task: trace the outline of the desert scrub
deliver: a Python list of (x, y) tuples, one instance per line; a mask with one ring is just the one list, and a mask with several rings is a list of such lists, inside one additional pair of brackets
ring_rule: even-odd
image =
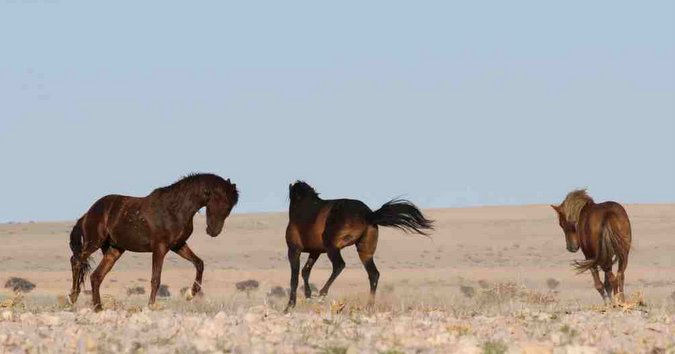
[(483, 354), (505, 354), (508, 348), (506, 344), (500, 341), (488, 341), (483, 344), (482, 349)]
[(322, 354), (346, 354), (348, 349), (348, 347), (344, 346), (329, 346), (322, 348), (320, 352)]
[(380, 352), (379, 354), (404, 354), (404, 352), (397, 349), (388, 349), (388, 350)]

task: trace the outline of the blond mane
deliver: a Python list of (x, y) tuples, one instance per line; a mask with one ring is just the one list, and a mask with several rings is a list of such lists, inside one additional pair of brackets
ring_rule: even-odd
[(586, 189), (579, 189), (571, 192), (567, 195), (565, 199), (559, 207), (559, 209), (564, 215), (567, 221), (573, 224), (576, 224), (580, 213), (583, 207), (589, 202), (593, 203), (593, 199), (587, 194)]

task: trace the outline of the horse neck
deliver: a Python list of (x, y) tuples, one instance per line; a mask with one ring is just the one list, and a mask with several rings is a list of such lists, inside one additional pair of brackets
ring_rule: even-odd
[(289, 209), (289, 214), (292, 216), (296, 214), (314, 214), (316, 210), (320, 209), (323, 204), (323, 200), (316, 196), (309, 196), (298, 201), (291, 201)]
[(190, 220), (202, 207), (206, 206), (206, 202), (203, 199), (201, 192), (202, 189), (195, 185), (188, 185), (184, 186), (181, 186), (173, 190), (167, 191), (163, 196), (164, 199), (168, 201), (169, 208), (175, 216), (182, 220)]
[(596, 204), (594, 202), (591, 198), (583, 205), (579, 211), (579, 215), (577, 216), (576, 221), (574, 226), (578, 229), (579, 229), (581, 222), (582, 216), (586, 211), (591, 210), (588, 208)]

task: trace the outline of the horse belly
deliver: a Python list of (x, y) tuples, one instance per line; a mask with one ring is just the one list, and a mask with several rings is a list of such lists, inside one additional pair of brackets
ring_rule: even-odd
[(126, 250), (137, 252), (152, 252), (151, 244), (150, 231), (147, 221), (138, 213), (132, 212), (129, 213), (125, 213), (120, 221), (110, 231), (110, 243), (114, 246)]

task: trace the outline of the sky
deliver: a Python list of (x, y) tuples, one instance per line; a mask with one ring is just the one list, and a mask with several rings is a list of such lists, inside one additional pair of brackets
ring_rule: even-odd
[(507, 1), (342, 1), (338, 2), (254, 1), (141, 1), (0, 0), (0, 221), (76, 220), (97, 198), (110, 193), (142, 196), (191, 172), (214, 172), (236, 182), (242, 194), (235, 212), (284, 211), (288, 206), (288, 184), (299, 178), (308, 181), (326, 198), (359, 198), (374, 209), (393, 197), (405, 197), (426, 208), (557, 203), (573, 188), (587, 187), (596, 200), (615, 200), (628, 203), (675, 203), (675, 1)]

